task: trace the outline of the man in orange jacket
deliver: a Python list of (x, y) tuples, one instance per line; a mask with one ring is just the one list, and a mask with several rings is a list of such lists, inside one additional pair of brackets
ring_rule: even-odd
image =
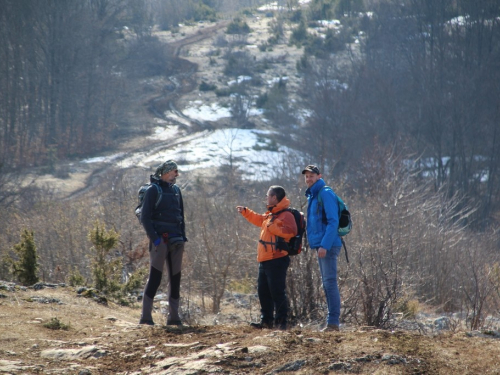
[(270, 187), (267, 193), (267, 213), (259, 214), (243, 206), (236, 206), (239, 213), (251, 223), (261, 228), (257, 252), (257, 260), (259, 264), (258, 281), (258, 294), (261, 307), (261, 323), (250, 323), (254, 328), (276, 328), (285, 330), (287, 326), (288, 303), (286, 293), (286, 275), (290, 260), (287, 251), (280, 249), (279, 242), (288, 241), (297, 234), (297, 228), (293, 214), (286, 209), (290, 207), (290, 202), (283, 187), (274, 185)]

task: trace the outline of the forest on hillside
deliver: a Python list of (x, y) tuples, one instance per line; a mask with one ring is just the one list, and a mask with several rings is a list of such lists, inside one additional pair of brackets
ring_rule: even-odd
[[(297, 62), (297, 73), (303, 75), (302, 102), (290, 104), (285, 87), (275, 89), (273, 100), (265, 103), (271, 124), (291, 138), (281, 140), (293, 145), (292, 139), (302, 139), (307, 146), (295, 145), (305, 151), (334, 177), (359, 169), (362, 160), (377, 147), (392, 148), (397, 155), (417, 161), (424, 177), (434, 179), (437, 188), (445, 186), (449, 196), (460, 194), (467, 197), (478, 209), (477, 217), (490, 222), (499, 208), (500, 170), (499, 101), (500, 5), (495, 0), (379, 1), (316, 0), (299, 9), (296, 1), (281, 2), (284, 10), (278, 13), (271, 42), (297, 44), (304, 48), (304, 57)], [(180, 3), (165, 1), (95, 0), (59, 2), (51, 0), (35, 1), (2, 0), (0, 10), (0, 130), (0, 163), (3, 171), (40, 166), (50, 166), (60, 159), (91, 154), (114, 146), (132, 127), (123, 111), (134, 99), (128, 92), (135, 79), (158, 75), (168, 75), (172, 68), (168, 48), (160, 45), (152, 34), (153, 26), (174, 30), (178, 23), (187, 20), (217, 19), (220, 9), (228, 5), (221, 1), (188, 1)], [(344, 26), (340, 32), (329, 32), (324, 39), (308, 33), (307, 27), (319, 20), (339, 19)], [(339, 62), (339, 53), (349, 48), (356, 39), (360, 44), (360, 53), (351, 53), (349, 61)], [(258, 65), (234, 64), (245, 74), (258, 75)], [(294, 30), (289, 40), (281, 40), (285, 23)], [(241, 1), (239, 7), (256, 6), (259, 2)], [(299, 121), (304, 110), (311, 115), (304, 124)], [(131, 30), (132, 37), (125, 37), (124, 30)], [(239, 74), (228, 66), (228, 74)]]
[[(499, 244), (500, 176), (500, 2), (493, 0), (313, 0), (300, 7), (298, 1), (278, 1), (279, 10), (269, 10), (270, 39), (258, 49), (270, 49), (276, 44), (286, 44), (304, 50), (294, 72), (302, 81), (296, 93), (281, 81), (261, 95), (251, 104), (263, 109), (268, 124), (280, 134), (275, 141), (301, 151), (275, 167), (275, 181), (286, 188), (295, 205), (306, 210), (295, 167), (314, 159), (324, 173), (324, 177), (350, 204), (354, 211), (355, 229), (349, 238), (351, 265), (340, 268), (344, 320), (382, 326), (389, 324), (392, 311), (407, 311), (415, 299), (448, 312), (463, 311), (471, 327), (483, 325), (486, 314), (498, 313), (500, 298)], [(51, 172), (56, 161), (85, 156), (114, 148), (121, 139), (136, 131), (125, 109), (136, 106), (133, 89), (141, 79), (173, 73), (173, 51), (153, 34), (156, 29), (173, 31), (180, 22), (231, 19), (225, 32), (241, 45), (250, 31), (244, 20), (264, 1), (235, 1), (228, 17), (228, 1), (116, 0), (57, 1), (53, 0), (0, 0), (0, 215), (0, 255), (10, 255), (23, 227), (33, 230), (41, 261), (40, 272), (45, 280), (63, 281), (77, 272), (91, 282), (88, 235), (97, 220), (121, 235), (116, 252), (108, 255), (121, 259), (122, 265), (113, 277), (125, 278), (144, 267), (145, 244), (143, 232), (131, 213), (137, 187), (146, 177), (131, 171), (111, 173), (93, 193), (67, 202), (58, 200), (52, 191), (32, 187), (12, 189), (12, 182), (21, 182), (23, 171), (41, 167)], [(250, 291), (253, 284), (255, 232), (246, 228), (233, 211), (241, 202), (258, 210), (269, 182), (245, 182), (242, 172), (223, 168), (215, 181), (196, 181), (185, 188), (190, 242), (185, 274), (187, 296), (201, 296), (201, 308), (217, 311), (226, 290)], [(293, 261), (289, 289), (293, 313), (297, 319), (315, 319), (323, 303), (314, 256), (307, 251)], [(224, 55), (226, 76), (258, 76), (265, 65), (235, 47)], [(324, 20), (335, 20), (343, 27), (320, 36), (311, 31)], [(237, 96), (251, 102), (250, 88), (240, 86)], [(1, 262), (0, 278), (10, 278), (7, 262)], [(246, 124), (242, 111), (232, 110), (238, 122)], [(223, 227), (213, 218), (229, 218)]]

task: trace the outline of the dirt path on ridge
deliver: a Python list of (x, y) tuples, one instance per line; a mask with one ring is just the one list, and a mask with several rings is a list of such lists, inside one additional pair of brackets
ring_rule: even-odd
[[(195, 75), (198, 71), (198, 64), (192, 62), (186, 59), (179, 57), (183, 48), (214, 36), (219, 30), (227, 26), (228, 22), (224, 21), (207, 28), (200, 29), (194, 34), (168, 44), (172, 50), (173, 60), (171, 63), (174, 72), (167, 80), (171, 83), (162, 89), (162, 90), (147, 101), (147, 108), (152, 116), (178, 125), (189, 134), (214, 129), (210, 123), (190, 118), (177, 109), (176, 102), (183, 96), (193, 91), (197, 86)], [(113, 164), (105, 163), (101, 163), (94, 168), (86, 179), (84, 186), (70, 193), (64, 200), (70, 200), (85, 194), (92, 190), (105, 176), (107, 172), (115, 164), (129, 157), (135, 153), (144, 151), (144, 147), (141, 142), (136, 142), (140, 145), (122, 152), (114, 160)], [(151, 143), (148, 147), (148, 152), (154, 152), (163, 149), (179, 145), (187, 141), (180, 139), (162, 140)], [(174, 119), (170, 118), (164, 114), (168, 111), (183, 119), (185, 122), (178, 122)], [(189, 137), (190, 142), (194, 137)], [(129, 142), (130, 145), (135, 142)]]

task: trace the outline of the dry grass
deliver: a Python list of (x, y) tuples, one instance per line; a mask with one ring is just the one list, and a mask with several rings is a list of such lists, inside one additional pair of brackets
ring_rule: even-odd
[[(242, 322), (220, 325), (194, 325), (180, 329), (161, 326), (149, 327), (136, 325), (140, 312), (138, 307), (122, 307), (111, 303), (107, 306), (98, 304), (91, 299), (79, 297), (71, 287), (61, 287), (50, 289), (4, 292), (0, 307), (0, 373), (5, 371), (7, 363), (17, 363), (18, 369), (9, 373), (75, 373), (86, 368), (93, 374), (126, 373), (146, 369), (150, 373), (175, 373), (154, 366), (161, 359), (186, 358), (204, 350), (225, 344), (234, 348), (230, 355), (220, 353), (220, 358), (206, 358), (207, 366), (218, 366), (222, 372), (232, 374), (262, 374), (296, 365), (297, 373), (306, 374), (355, 372), (361, 374), (498, 374), (500, 350), (497, 339), (486, 336), (471, 336), (461, 332), (443, 334), (435, 338), (407, 332), (392, 332), (359, 327), (343, 327), (340, 333), (323, 333), (311, 328), (293, 328), (286, 332), (266, 330), (256, 332)], [(107, 354), (96, 359), (75, 359), (71, 361), (48, 359), (41, 356), (42, 351), (53, 349), (84, 348), (91, 344)], [(46, 328), (43, 324), (54, 319), (70, 326), (68, 330), (54, 330)], [(61, 303), (39, 303), (41, 297)], [(256, 351), (258, 345), (267, 347), (263, 352)], [(155, 319), (161, 318), (157, 312)]]

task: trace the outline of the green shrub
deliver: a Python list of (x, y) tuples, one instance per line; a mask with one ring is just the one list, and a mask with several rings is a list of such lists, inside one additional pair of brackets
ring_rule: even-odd
[(105, 225), (96, 220), (88, 236), (90, 241), (93, 245), (91, 249), (91, 258), (94, 287), (104, 293), (112, 293), (120, 290), (120, 282), (122, 267), (122, 263), (120, 258), (112, 258), (111, 251), (118, 244), (119, 235), (113, 230), (106, 230)]
[(296, 68), (299, 73), (303, 73), (308, 71), (311, 69), (311, 65), (309, 61), (308, 56), (304, 53), (301, 57), (297, 62), (296, 64)]
[(272, 37), (269, 37), (267, 41), (270, 45), (274, 45), (278, 44), (279, 40), (278, 37), (274, 36), (270, 36)]
[(199, 90), (202, 91), (213, 91), (217, 89), (216, 85), (210, 84), (208, 84), (204, 81), (203, 80), (199, 87)]
[(38, 268), (38, 257), (36, 247), (34, 240), (34, 232), (24, 229), (21, 235), (21, 242), (13, 246), (13, 250), (16, 254), (19, 260), (15, 261), (10, 258), (7, 259), (11, 266), (11, 271), (18, 281), (24, 285), (32, 285), (39, 281), (37, 274)]
[(256, 100), (256, 107), (259, 108), (264, 108), (265, 105), (268, 100), (268, 94), (266, 93), (259, 95), (257, 99)]
[(244, 278), (246, 279), (236, 280), (231, 280), (229, 283), (228, 287), (229, 291), (237, 293), (246, 294), (256, 293), (255, 292), (255, 285), (253, 280), (248, 278)]
[(69, 330), (70, 327), (68, 323), (68, 325), (63, 323), (56, 317), (57, 318), (52, 318), (51, 321), (43, 324), (44, 327), (49, 329), (56, 330)]
[(209, 6), (200, 1), (195, 7), (193, 17), (195, 21), (207, 20), (213, 22), (217, 21), (217, 15), (215, 10)]
[(248, 34), (252, 31), (251, 30), (247, 23), (239, 18), (235, 18), (227, 27), (226, 32), (228, 34)]
[(412, 299), (404, 299), (397, 302), (395, 308), (397, 312), (403, 313), (403, 318), (408, 319), (414, 319), (417, 315), (420, 309), (420, 306), (418, 300)]
[(70, 273), (68, 277), (68, 284), (73, 287), (78, 286), (82, 286), (86, 285), (86, 281), (79, 271), (75, 266)]
[(134, 291), (143, 287), (144, 281), (145, 278), (148, 273), (148, 269), (146, 268), (140, 268), (130, 275), (130, 276), (123, 288), (124, 293), (130, 293)]
[(255, 64), (255, 57), (249, 53), (245, 51), (237, 51), (228, 53), (225, 57), (228, 60), (224, 69), (224, 74), (228, 76), (232, 76), (236, 77), (241, 75), (245, 75), (252, 76), (253, 71)]
[(294, 44), (299, 46), (307, 40), (308, 36), (307, 28), (305, 22), (301, 21), (297, 28), (293, 29), (290, 38), (290, 44)]
[(224, 89), (216, 89), (215, 92), (216, 96), (219, 97), (227, 97), (231, 94), (231, 90), (226, 88), (222, 88)]

